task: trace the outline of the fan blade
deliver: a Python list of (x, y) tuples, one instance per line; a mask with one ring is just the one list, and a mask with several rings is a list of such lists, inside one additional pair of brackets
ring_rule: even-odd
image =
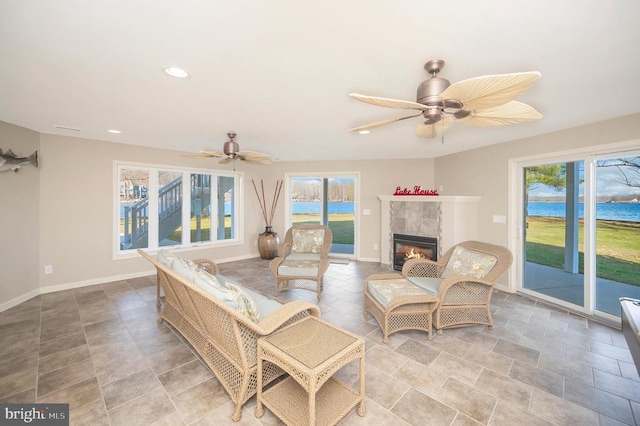
[(504, 104), (491, 108), (482, 109), (473, 111), (469, 116), (458, 121), (470, 126), (485, 127), (499, 126), (537, 120), (543, 117), (539, 112), (529, 105), (516, 101), (511, 101)]
[(212, 156), (204, 154), (184, 154), (183, 157), (200, 159), (204, 159), (211, 158)]
[(452, 84), (438, 96), (441, 100), (452, 99), (461, 101), (464, 105), (464, 109), (480, 109), (491, 108), (503, 104), (512, 100), (526, 91), (541, 75), (538, 71), (497, 75), (482, 76), (460, 81)]
[(417, 136), (425, 138), (433, 138), (439, 135), (453, 124), (453, 119), (450, 115), (445, 115), (440, 121), (434, 124), (425, 124), (421, 123), (417, 124), (415, 132)]
[(272, 163), (269, 159), (265, 158), (257, 158), (247, 157), (245, 160), (246, 162), (255, 164), (266, 165), (272, 164)]
[(203, 150), (198, 154), (187, 154), (183, 155), (184, 157), (195, 158), (206, 158), (219, 157), (223, 155), (223, 154), (213, 151)]
[(348, 131), (357, 131), (366, 130), (390, 124), (407, 119), (417, 117), (423, 114), (417, 114), (415, 115), (407, 116), (403, 117), (395, 118), (372, 123), (354, 128), (353, 128)]
[(410, 101), (399, 100), (387, 98), (366, 96), (355, 93), (351, 93), (349, 96), (357, 100), (367, 103), (379, 106), (392, 108), (409, 109), (424, 110), (428, 108), (427, 106), (422, 104)]
[(227, 164), (232, 161), (233, 161), (233, 158), (227, 157), (224, 158), (219, 161), (219, 164)]
[(271, 156), (268, 154), (251, 151), (238, 151), (237, 154), (245, 157), (254, 159), (255, 158), (268, 158)]
[(204, 155), (211, 157), (219, 157), (223, 156), (223, 154), (215, 151), (205, 150), (201, 150), (201, 153)]

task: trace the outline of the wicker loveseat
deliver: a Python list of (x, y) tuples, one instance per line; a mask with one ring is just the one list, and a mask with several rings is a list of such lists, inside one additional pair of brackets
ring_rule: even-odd
[[(156, 267), (158, 281), (165, 294), (164, 302), (159, 321), (165, 320), (186, 338), (222, 384), (235, 404), (232, 421), (240, 421), (242, 405), (256, 393), (257, 379), (257, 339), (270, 334), (283, 327), (309, 315), (320, 317), (319, 309), (316, 305), (303, 301), (295, 301), (281, 304), (233, 283), (233, 288), (242, 288), (242, 294), (249, 297), (258, 306), (264, 305), (266, 314), (255, 322), (243, 313), (231, 307), (211, 290), (191, 279), (189, 273), (163, 263), (141, 250), (137, 251)], [(263, 372), (263, 381), (265, 385), (283, 374), (282, 370), (272, 365), (267, 365)], [(217, 273), (215, 262), (200, 260), (194, 262), (200, 269), (197, 274)], [(223, 276), (216, 279), (227, 285)]]

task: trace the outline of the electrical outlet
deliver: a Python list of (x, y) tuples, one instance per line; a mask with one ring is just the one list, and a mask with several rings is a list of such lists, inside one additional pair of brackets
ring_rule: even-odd
[(380, 249), (379, 248), (379, 246), (377, 243), (373, 245), (373, 249), (376, 250)]
[(53, 266), (51, 265), (45, 265), (44, 268), (44, 273), (47, 274), (52, 274), (53, 272)]

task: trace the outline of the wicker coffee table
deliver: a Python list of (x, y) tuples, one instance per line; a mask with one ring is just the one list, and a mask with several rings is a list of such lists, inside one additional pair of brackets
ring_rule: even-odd
[[(354, 406), (358, 405), (357, 412), (361, 417), (366, 414), (364, 395), (365, 367), (364, 359), (365, 349), (364, 340), (315, 317), (308, 317), (257, 341), (257, 402), (255, 414), (259, 419), (264, 413), (263, 404), (287, 425), (333, 425), (345, 417)], [(331, 377), (337, 370), (359, 358), (360, 383), (358, 391)], [(269, 362), (278, 366), (288, 373), (288, 377), (262, 393), (262, 362)]]

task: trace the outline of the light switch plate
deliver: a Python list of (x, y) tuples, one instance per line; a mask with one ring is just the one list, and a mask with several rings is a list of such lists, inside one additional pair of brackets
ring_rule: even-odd
[(496, 223), (506, 223), (506, 216), (502, 215), (493, 215), (493, 222)]

